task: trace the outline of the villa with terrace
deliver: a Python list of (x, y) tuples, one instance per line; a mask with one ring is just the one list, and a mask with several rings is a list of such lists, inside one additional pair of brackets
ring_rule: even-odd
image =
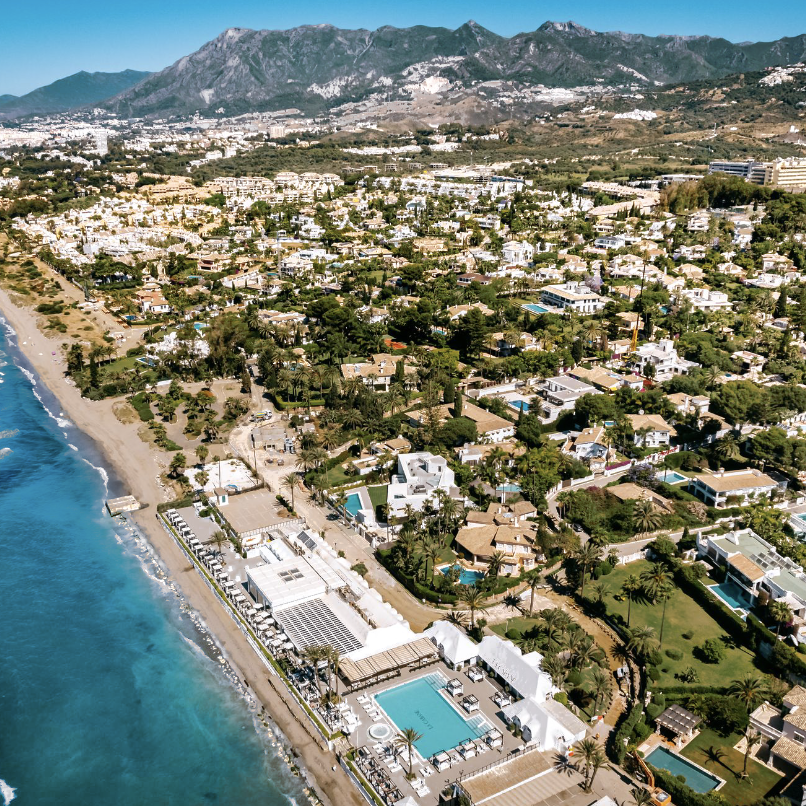
[(770, 761), (777, 768), (788, 773), (799, 772), (806, 769), (806, 689), (797, 684), (783, 696), (782, 708), (778, 708), (765, 701), (750, 714), (750, 726), (771, 743), (770, 752)]
[(399, 454), (397, 472), (392, 478), (388, 487), (387, 500), (389, 517), (398, 518), (405, 515), (407, 505), (412, 507), (415, 511), (421, 511), (427, 502), (438, 508), (439, 502), (436, 492), (441, 490), (454, 499), (461, 496), (455, 484), (454, 472), (448, 467), (447, 458), (428, 452)]
[(744, 606), (747, 610), (758, 602), (783, 601), (789, 606), (793, 614), (793, 633), (800, 643), (806, 642), (806, 575), (801, 567), (788, 558), (779, 554), (774, 547), (750, 529), (732, 531), (723, 535), (698, 534), (697, 543), (698, 556), (726, 570), (726, 581), (712, 590), (732, 608)]
[(538, 391), (542, 397), (540, 417), (546, 422), (550, 422), (556, 419), (562, 411), (569, 411), (574, 409), (577, 400), (585, 394), (602, 394), (599, 390), (581, 380), (566, 375), (547, 378)]
[(677, 374), (686, 374), (691, 370), (700, 366), (695, 362), (684, 359), (679, 356), (671, 339), (662, 339), (657, 343), (647, 343), (638, 347), (631, 360), (633, 364), (642, 374), (646, 374), (647, 368), (651, 366), (654, 371), (654, 378), (659, 381), (667, 380)]
[(722, 509), (734, 502), (738, 505), (746, 505), (751, 501), (770, 497), (779, 484), (771, 477), (756, 469), (726, 471), (720, 470), (715, 473), (706, 473), (691, 479), (689, 486), (689, 491), (704, 501), (707, 505)]
[(497, 550), (505, 555), (500, 569), (501, 574), (516, 574), (534, 568), (541, 556), (535, 547), (536, 525), (528, 520), (537, 514), (536, 508), (529, 501), (521, 501), (510, 505), (491, 503), (486, 511), (471, 511), (467, 513), (465, 525), (457, 532), (456, 545), (470, 560), (474, 565), (486, 565)]

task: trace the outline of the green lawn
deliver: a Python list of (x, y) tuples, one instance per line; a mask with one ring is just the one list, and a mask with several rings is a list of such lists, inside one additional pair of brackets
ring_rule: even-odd
[(368, 487), (368, 493), (373, 506), (376, 507), (387, 503), (387, 491), (388, 485), (379, 485), (381, 486)]
[[(735, 750), (734, 745), (741, 739), (738, 734), (725, 738), (708, 729), (704, 729), (694, 740), (683, 749), (682, 755), (725, 780), (725, 784), (718, 792), (727, 802), (736, 806), (742, 806), (756, 802), (765, 797), (776, 785), (780, 780), (780, 776), (765, 766), (749, 758), (747, 767), (749, 779), (742, 780), (737, 778), (743, 768), (744, 754)], [(713, 760), (709, 751), (711, 747), (721, 750), (723, 754), (719, 760)]]
[[(675, 678), (675, 674), (690, 666), (696, 670), (699, 676), (699, 685), (716, 686), (727, 686), (731, 681), (750, 673), (757, 673), (754, 664), (754, 654), (749, 649), (734, 647), (721, 627), (691, 597), (676, 589), (666, 607), (666, 616), (662, 648), (663, 661), (660, 667), (659, 685), (680, 685), (680, 681)], [(613, 597), (619, 594), (624, 579), (629, 575), (639, 576), (650, 564), (645, 560), (618, 567), (610, 574), (599, 579), (609, 590), (604, 599), (608, 611), (620, 614), (626, 621), (628, 608), (626, 597), (620, 602)], [(636, 599), (632, 604), (631, 627), (650, 626), (660, 635), (662, 605)], [(721, 663), (709, 664), (694, 656), (693, 650), (710, 637), (727, 640), (725, 658)], [(670, 659), (664, 652), (669, 649), (682, 651), (683, 655), (681, 660)], [(683, 639), (683, 633), (693, 632), (692, 639)], [(590, 590), (589, 582), (586, 587), (586, 596)]]

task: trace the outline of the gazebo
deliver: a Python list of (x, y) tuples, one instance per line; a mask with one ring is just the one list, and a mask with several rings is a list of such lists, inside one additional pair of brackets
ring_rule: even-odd
[(702, 720), (699, 716), (676, 704), (673, 704), (657, 717), (655, 721), (656, 725), (660, 730), (665, 731), (672, 735), (678, 748), (696, 736), (698, 726)]

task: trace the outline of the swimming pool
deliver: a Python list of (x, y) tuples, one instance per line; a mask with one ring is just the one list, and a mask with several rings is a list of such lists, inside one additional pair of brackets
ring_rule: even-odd
[(510, 400), (508, 404), (517, 410), (521, 410), (525, 413), (528, 413), (529, 409), (529, 402), (522, 400)]
[(732, 581), (726, 581), (726, 582), (711, 586), (707, 589), (733, 609), (747, 610), (752, 606), (749, 598), (741, 588)]
[(648, 754), (645, 761), (657, 768), (665, 770), (676, 776), (683, 776), (686, 784), (698, 793), (706, 793), (720, 786), (724, 780), (710, 773), (692, 762), (662, 746), (658, 746)]
[(666, 470), (661, 473), (657, 474), (656, 478), (661, 481), (671, 485), (677, 484), (688, 480), (688, 477), (673, 470)]
[(356, 492), (348, 496), (345, 505), (345, 510), (353, 517), (355, 517), (360, 509), (362, 509), (361, 498)]
[(455, 566), (444, 566), (439, 570), (442, 574), (447, 576), (451, 568), (457, 568), (460, 570), (459, 583), (465, 585), (474, 585), (481, 579), (484, 577), (484, 573), (480, 571), (476, 571), (465, 568), (458, 564), (453, 565)]
[(507, 493), (517, 493), (521, 491), (521, 486), (516, 483), (508, 483), (496, 486), (496, 491), (500, 493), (502, 492)]
[(532, 313), (539, 314), (545, 313), (549, 310), (537, 304), (531, 303), (529, 304), (524, 304), (522, 307)]
[(449, 750), (469, 739), (480, 738), (491, 728), (483, 717), (477, 715), (467, 719), (439, 692), (447, 684), (447, 679), (441, 673), (432, 673), (376, 694), (375, 701), (400, 731), (411, 727), (423, 737), (415, 743), (416, 750), (426, 759), (443, 750)]
[(195, 322), (193, 327), (198, 331), (200, 331), (208, 327), (208, 325), (204, 323), (199, 322)]

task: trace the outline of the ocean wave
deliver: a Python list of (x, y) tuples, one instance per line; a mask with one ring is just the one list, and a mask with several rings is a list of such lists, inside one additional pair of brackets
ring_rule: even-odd
[[(105, 491), (108, 491), (108, 487), (109, 477), (108, 473), (104, 467), (95, 465), (85, 458), (81, 456), (81, 460), (98, 472), (102, 479), (104, 485)], [(73, 447), (72, 445), (69, 447)]]
[[(32, 390), (34, 395), (40, 403), (50, 418), (54, 420), (60, 428), (68, 428), (73, 426), (73, 423), (69, 420), (61, 416), (55, 414), (49, 409), (35, 388)], [(26, 369), (19, 367), (26, 375), (31, 375)], [(36, 384), (35, 379), (31, 376), (30, 378), (32, 385)]]
[(0, 779), (0, 794), (4, 801), (4, 806), (8, 806), (14, 800), (16, 796), (15, 794), (16, 790), (5, 782), (4, 780)]

